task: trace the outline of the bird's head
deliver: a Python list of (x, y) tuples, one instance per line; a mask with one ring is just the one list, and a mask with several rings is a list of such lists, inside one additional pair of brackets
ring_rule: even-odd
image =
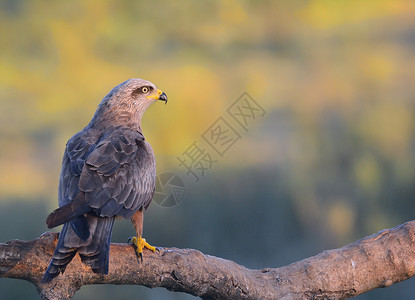
[(130, 79), (123, 83), (124, 87), (124, 93), (129, 93), (131, 98), (138, 103), (148, 103), (150, 104), (158, 100), (165, 101), (163, 102), (167, 103), (167, 95), (159, 89), (152, 83), (146, 80), (134, 78), (135, 79)]
[(91, 122), (96, 123), (104, 119), (112, 125), (141, 125), (141, 119), (145, 111), (150, 105), (158, 100), (164, 101), (167, 104), (167, 95), (159, 89), (151, 82), (143, 79), (134, 78), (126, 81), (113, 88), (100, 104)]

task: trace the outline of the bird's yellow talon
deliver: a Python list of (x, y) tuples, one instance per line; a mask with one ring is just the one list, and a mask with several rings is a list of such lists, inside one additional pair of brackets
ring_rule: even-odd
[(145, 243), (145, 239), (143, 239), (145, 244), (144, 243), (144, 247), (148, 249), (154, 253), (156, 252), (156, 248), (153, 246), (152, 246), (146, 242)]
[(156, 252), (156, 248), (147, 243), (145, 239), (140, 236), (138, 237), (132, 237), (131, 236), (130, 241), (136, 248), (136, 252), (139, 258), (142, 260), (142, 257), (143, 249), (146, 248), (153, 252)]

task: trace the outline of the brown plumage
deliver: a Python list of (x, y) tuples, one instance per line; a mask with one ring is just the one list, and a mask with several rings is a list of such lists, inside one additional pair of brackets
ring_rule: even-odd
[(90, 123), (81, 131), (73, 136), (67, 143), (63, 158), (58, 197), (59, 207), (48, 216), (46, 222), (49, 229), (64, 224), (53, 257), (42, 281), (47, 283), (64, 271), (67, 265), (78, 251), (83, 262), (91, 267), (93, 272), (108, 274), (109, 248), (113, 223), (116, 216), (131, 218), (138, 236), (141, 240), (142, 230), (142, 213), (149, 206), (154, 192), (156, 175), (154, 154), (150, 144), (146, 142), (141, 129), (141, 119), (147, 107), (157, 100), (167, 101), (167, 96), (149, 81), (138, 79), (130, 79), (114, 88), (102, 101)]

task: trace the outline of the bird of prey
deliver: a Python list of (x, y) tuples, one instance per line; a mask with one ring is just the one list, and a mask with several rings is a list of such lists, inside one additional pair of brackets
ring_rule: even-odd
[(49, 229), (63, 224), (53, 256), (41, 282), (47, 283), (64, 271), (77, 252), (83, 263), (90, 266), (94, 273), (108, 274), (110, 244), (113, 224), (116, 216), (132, 220), (137, 236), (130, 239), (135, 246), (138, 255), (141, 259), (144, 246), (154, 252), (155, 248), (150, 245), (142, 238), (143, 226), (143, 213), (148, 207), (152, 199), (155, 188), (156, 171), (154, 154), (151, 146), (144, 138), (141, 127), (141, 120), (144, 113), (149, 106), (158, 100), (167, 101), (167, 96), (151, 82), (134, 78), (124, 82), (112, 89), (99, 105), (90, 123), (68, 141), (64, 153), (60, 178), (58, 199), (59, 207), (48, 216), (46, 222)]

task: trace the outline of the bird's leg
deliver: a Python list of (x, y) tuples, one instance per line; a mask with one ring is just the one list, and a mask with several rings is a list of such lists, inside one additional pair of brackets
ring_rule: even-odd
[(138, 256), (141, 260), (142, 261), (143, 254), (143, 249), (146, 248), (154, 252), (156, 251), (156, 248), (147, 243), (145, 239), (143, 237), (142, 239), (143, 227), (143, 212), (142, 210), (138, 210), (131, 219), (132, 222), (135, 228), (137, 236), (136, 237), (132, 237), (128, 240), (136, 247), (136, 252)]

